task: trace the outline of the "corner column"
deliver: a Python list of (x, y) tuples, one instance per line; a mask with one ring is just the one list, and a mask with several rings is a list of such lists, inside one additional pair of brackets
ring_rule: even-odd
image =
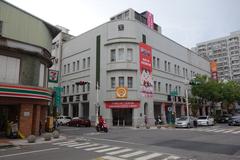
[(30, 135), (31, 135), (32, 131), (33, 114), (33, 105), (31, 104), (21, 104), (20, 110), (19, 123), (19, 130), (21, 133), (22, 134), (26, 137)]

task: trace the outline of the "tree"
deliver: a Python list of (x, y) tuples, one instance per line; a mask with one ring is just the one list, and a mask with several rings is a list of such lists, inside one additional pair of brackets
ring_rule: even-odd
[(223, 82), (221, 82), (222, 90), (222, 100), (223, 104), (227, 109), (228, 113), (234, 112), (235, 110), (235, 106), (234, 104), (235, 102), (240, 100), (240, 84), (234, 81), (229, 81), (225, 83)]

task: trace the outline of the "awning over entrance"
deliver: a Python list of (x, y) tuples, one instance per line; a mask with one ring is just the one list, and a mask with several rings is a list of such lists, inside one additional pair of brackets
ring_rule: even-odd
[(105, 103), (105, 107), (108, 108), (139, 108), (140, 106), (140, 101), (106, 101)]

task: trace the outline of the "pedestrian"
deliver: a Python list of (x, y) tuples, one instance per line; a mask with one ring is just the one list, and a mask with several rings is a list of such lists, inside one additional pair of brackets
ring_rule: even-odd
[(39, 125), (39, 136), (41, 136), (42, 130), (42, 125), (40, 120)]

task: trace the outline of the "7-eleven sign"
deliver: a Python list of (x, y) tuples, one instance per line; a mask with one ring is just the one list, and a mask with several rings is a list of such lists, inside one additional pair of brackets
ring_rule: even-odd
[(49, 70), (49, 76), (48, 81), (54, 83), (58, 83), (58, 77), (59, 71), (53, 70)]

